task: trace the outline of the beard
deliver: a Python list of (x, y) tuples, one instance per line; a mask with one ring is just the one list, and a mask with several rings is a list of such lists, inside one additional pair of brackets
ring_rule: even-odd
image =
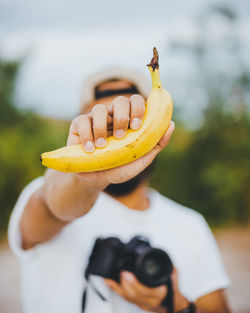
[(140, 184), (149, 178), (149, 176), (153, 169), (155, 165), (155, 159), (152, 163), (139, 174), (133, 178), (125, 182), (117, 184), (112, 184), (108, 185), (104, 191), (112, 196), (116, 196), (118, 197), (127, 195), (134, 191)]

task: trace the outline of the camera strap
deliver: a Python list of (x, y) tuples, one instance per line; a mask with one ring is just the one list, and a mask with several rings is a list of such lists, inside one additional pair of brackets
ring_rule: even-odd
[(174, 300), (173, 287), (172, 280), (173, 279), (169, 278), (166, 284), (167, 288), (167, 294), (163, 301), (162, 302), (162, 306), (166, 307), (168, 313), (174, 313)]
[[(172, 279), (169, 279), (167, 283), (166, 282), (167, 290), (167, 294), (165, 298), (162, 302), (162, 306), (166, 307), (168, 313), (174, 313), (174, 299), (173, 290)], [(88, 286), (89, 285), (95, 293), (99, 296), (101, 300), (106, 301), (108, 300), (101, 294), (93, 283), (89, 279), (89, 275), (86, 275), (86, 278), (87, 284), (84, 290), (82, 297), (82, 313), (84, 313), (86, 305), (87, 292)]]
[(82, 313), (84, 313), (86, 305), (86, 301), (87, 295), (88, 286), (90, 286), (95, 293), (99, 296), (101, 300), (106, 301), (108, 300), (100, 293), (100, 292), (89, 278), (89, 275), (88, 268), (85, 273), (85, 277), (87, 284), (83, 292), (82, 299)]

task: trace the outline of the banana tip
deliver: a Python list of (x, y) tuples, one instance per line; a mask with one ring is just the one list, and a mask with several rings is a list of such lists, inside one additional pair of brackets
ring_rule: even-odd
[(152, 58), (150, 63), (148, 64), (147, 65), (147, 66), (152, 68), (154, 72), (155, 69), (159, 69), (159, 55), (157, 50), (155, 46), (153, 49), (153, 58)]
[(42, 164), (42, 155), (40, 155), (40, 161)]

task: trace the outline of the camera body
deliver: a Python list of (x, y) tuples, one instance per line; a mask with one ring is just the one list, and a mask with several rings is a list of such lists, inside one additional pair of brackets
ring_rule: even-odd
[(145, 237), (137, 236), (130, 240), (126, 245), (119, 239), (115, 237), (101, 238), (97, 238), (94, 245), (85, 274), (86, 279), (91, 274), (115, 280), (119, 283), (120, 281), (120, 271), (128, 271), (133, 273), (141, 283), (149, 287), (154, 287), (168, 283), (173, 269), (172, 263), (167, 253), (160, 249), (154, 248), (151, 247), (149, 242)]

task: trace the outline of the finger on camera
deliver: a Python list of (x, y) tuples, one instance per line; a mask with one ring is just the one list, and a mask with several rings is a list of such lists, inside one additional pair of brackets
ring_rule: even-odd
[(153, 288), (146, 286), (139, 282), (135, 275), (129, 272), (125, 271), (123, 272), (122, 273), (122, 280), (126, 282), (127, 283), (131, 284), (136, 292), (141, 294), (145, 296), (149, 296), (151, 297), (158, 296), (162, 296), (164, 297), (166, 293), (166, 286), (163, 285), (158, 287), (153, 287)]
[(143, 304), (139, 305), (141, 304), (137, 305), (143, 310), (147, 312), (152, 312), (152, 308), (150, 306)]
[(137, 94), (135, 94), (131, 96), (129, 100), (130, 102), (130, 128), (135, 130), (139, 128), (141, 126), (145, 110), (145, 102), (143, 97)]
[(107, 121), (108, 113), (105, 105), (103, 104), (96, 104), (92, 111), (93, 117), (93, 122), (92, 120), (93, 126), (93, 130), (95, 143), (96, 147), (102, 148), (102, 147), (106, 146), (107, 142)]
[(118, 139), (120, 139), (126, 136), (127, 131), (129, 123), (130, 104), (128, 99), (126, 97), (122, 96), (117, 96), (113, 101), (113, 130), (114, 136)]
[(157, 293), (152, 292), (152, 288), (146, 292), (145, 291), (138, 283), (137, 279), (131, 280), (132, 281), (128, 281), (122, 277), (121, 278), (121, 284), (123, 288), (125, 291), (125, 297), (127, 297), (131, 301), (139, 305), (139, 304), (148, 306), (150, 308), (154, 308), (159, 306), (161, 302), (165, 295), (165, 293), (162, 293), (157, 290)]
[(122, 296), (125, 296), (124, 290), (123, 289), (118, 283), (113, 280), (109, 279), (104, 279), (104, 281), (107, 285), (108, 287)]

